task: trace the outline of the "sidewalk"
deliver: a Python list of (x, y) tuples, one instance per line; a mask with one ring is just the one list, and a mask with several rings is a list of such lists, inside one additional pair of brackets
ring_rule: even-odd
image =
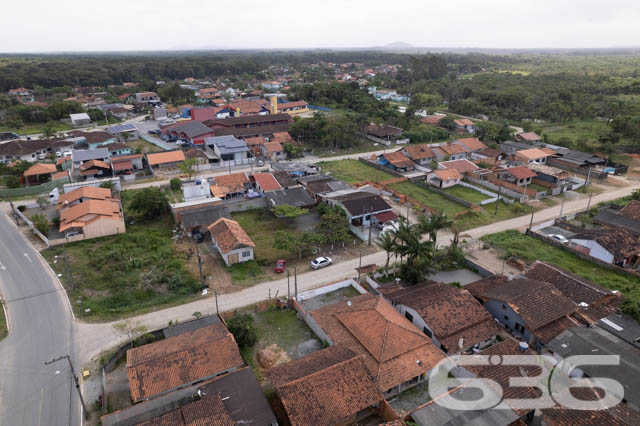
[[(90, 324), (77, 321), (77, 332), (80, 345), (79, 357), (83, 364), (102, 351), (118, 344), (125, 339), (112, 328), (114, 323)], [(208, 296), (206, 299), (131, 318), (132, 323), (139, 322), (151, 330), (165, 327), (169, 321), (183, 321), (193, 318), (192, 314), (197, 311), (206, 314), (215, 313), (215, 300)], [(218, 301), (220, 312), (230, 311), (268, 299), (270, 289), (274, 298), (277, 291), (279, 296), (287, 295), (287, 280), (285, 275), (283, 279), (261, 283), (236, 293), (220, 295)], [(297, 280), (298, 293), (304, 291), (355, 276), (359, 260), (354, 259), (319, 270), (300, 274)], [(460, 237), (468, 236), (477, 239), (485, 235), (512, 229), (524, 230), (529, 225), (531, 216), (527, 215), (465, 231)], [(592, 196), (591, 206), (628, 195), (635, 189), (640, 188), (640, 183), (634, 183), (630, 186)], [(534, 223), (546, 221), (559, 216), (561, 206), (557, 205), (534, 213)], [(574, 213), (585, 209), (589, 199), (584, 198), (564, 203), (563, 214)], [(387, 255), (383, 251), (362, 257), (362, 264), (384, 264)], [(449, 245), (453, 234), (442, 233), (438, 238), (439, 245)], [(290, 277), (290, 292), (294, 293), (294, 276)]]

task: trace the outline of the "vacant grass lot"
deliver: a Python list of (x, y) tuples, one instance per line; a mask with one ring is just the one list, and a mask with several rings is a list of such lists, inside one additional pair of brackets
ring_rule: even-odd
[(345, 159), (343, 160), (320, 162), (315, 164), (321, 167), (323, 172), (329, 172), (337, 179), (346, 181), (348, 183), (352, 183), (366, 181), (370, 181), (375, 182), (393, 179), (395, 176), (370, 166), (357, 160), (351, 159)]
[(541, 241), (513, 230), (489, 235), (482, 237), (483, 240), (491, 243), (495, 246), (504, 250), (508, 256), (515, 256), (530, 262), (537, 260), (549, 262), (587, 279), (591, 280), (607, 288), (620, 291), (627, 300), (624, 307), (624, 311), (638, 320), (640, 319), (639, 305), (640, 301), (640, 279), (603, 268), (591, 262), (579, 258), (573, 254), (560, 248), (546, 244)]
[[(26, 124), (18, 130), (9, 127), (5, 125), (0, 125), (0, 132), (13, 132), (22, 135), (38, 134), (42, 133), (45, 126), (45, 123), (32, 123), (30, 124)], [(73, 128), (59, 121), (53, 121), (53, 131), (56, 132), (70, 130)]]
[[(175, 250), (172, 240), (172, 218), (167, 214), (151, 221), (143, 221), (128, 209), (128, 203), (135, 190), (122, 191), (123, 204), (127, 226), (127, 233), (72, 243), (62, 246), (57, 246), (44, 250), (42, 254), (57, 274), (61, 274), (61, 280), (67, 291), (75, 313), (78, 317), (88, 320), (111, 320), (185, 302), (195, 298), (200, 286), (196, 279), (185, 266), (185, 254)], [(73, 279), (73, 286), (66, 266), (65, 253), (68, 260)]]
[(462, 231), (478, 227), (524, 215), (529, 214), (536, 209), (526, 204), (516, 203), (509, 205), (501, 201), (498, 204), (497, 214), (494, 214), (496, 211), (495, 203), (488, 204), (480, 207), (482, 210), (478, 212), (473, 211), (457, 217), (455, 221), (458, 226), (458, 229)]
[(444, 189), (444, 191), (450, 194), (458, 197), (462, 199), (476, 204), (490, 197), (476, 190), (459, 185)]
[(146, 153), (151, 153), (164, 151), (161, 148), (142, 139), (137, 139), (133, 141), (127, 142), (128, 146), (129, 144), (135, 152)]
[(430, 191), (410, 182), (403, 182), (389, 185), (391, 189), (415, 199), (426, 206), (434, 208), (446, 214), (448, 217), (453, 218), (458, 213), (466, 209), (466, 207), (448, 199), (439, 194)]
[(259, 381), (262, 381), (262, 371), (258, 363), (256, 354), (260, 350), (275, 343), (282, 351), (286, 351), (290, 358), (295, 359), (299, 358), (307, 353), (299, 353), (299, 345), (306, 342), (317, 340), (316, 346), (318, 350), (321, 346), (315, 335), (305, 322), (297, 318), (297, 313), (293, 310), (280, 311), (275, 309), (271, 309), (261, 313), (249, 312), (253, 316), (258, 338), (257, 342), (253, 347), (240, 349)]

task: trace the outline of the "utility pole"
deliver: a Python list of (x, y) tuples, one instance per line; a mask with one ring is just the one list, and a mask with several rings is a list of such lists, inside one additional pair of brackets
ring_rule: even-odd
[(563, 210), (565, 199), (564, 194), (563, 196), (561, 206), (559, 218), (563, 217), (562, 216)]
[(591, 202), (593, 194), (593, 190), (591, 189), (588, 202), (586, 210), (590, 210), (589, 209)]
[(529, 230), (532, 230), (533, 219), (534, 213), (536, 211), (532, 211), (531, 216), (529, 228)]
[(370, 220), (369, 218), (368, 243), (369, 247), (371, 245), (372, 233), (373, 220), (372, 209), (369, 212)]
[[(69, 355), (64, 355), (66, 356), (62, 356), (55, 358), (50, 361), (43, 363), (47, 365), (54, 363), (63, 359), (67, 359), (71, 372), (73, 378), (75, 382), (75, 386), (83, 409), (85, 419), (89, 419), (89, 413), (87, 410), (80, 388), (79, 382)], [(107, 403), (104, 400), (103, 403)]]
[(297, 287), (297, 269), (295, 265), (294, 267), (294, 297), (297, 303), (298, 290)]
[(216, 312), (219, 316), (219, 309), (218, 302), (217, 291), (214, 286), (214, 295), (216, 308)]
[(585, 184), (587, 187), (590, 183), (591, 166), (591, 165), (590, 163), (589, 168), (589, 169)]
[(199, 269), (200, 276), (201, 280), (201, 286), (204, 286), (204, 279), (202, 269), (202, 263), (198, 245), (197, 242), (198, 241), (194, 239), (196, 250), (197, 258)]
[(497, 214), (498, 209), (498, 205), (500, 200), (501, 195), (502, 181), (500, 181), (499, 189), (497, 198), (496, 203), (494, 214), (495, 217)]
[(287, 299), (290, 303), (290, 272), (287, 268), (287, 288), (288, 292), (287, 295)]
[(410, 224), (409, 211), (410, 213), (410, 204), (409, 202), (405, 203), (407, 204), (407, 211), (406, 213), (407, 223)]
[(361, 272), (361, 268), (362, 252), (360, 252), (359, 259), (359, 263), (357, 279), (358, 284), (360, 284)]

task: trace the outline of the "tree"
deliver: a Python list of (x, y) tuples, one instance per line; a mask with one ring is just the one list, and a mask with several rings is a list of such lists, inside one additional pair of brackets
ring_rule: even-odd
[(143, 334), (147, 332), (147, 326), (141, 325), (139, 321), (134, 323), (129, 319), (124, 321), (113, 325), (113, 328), (118, 331), (122, 335), (127, 337), (127, 340), (133, 344), (133, 340)]
[(172, 178), (170, 181), (170, 189), (173, 191), (179, 191), (181, 188), (181, 180), (178, 178)]
[(178, 166), (179, 170), (183, 173), (188, 175), (188, 180), (191, 181), (191, 177), (195, 172), (196, 159), (192, 158), (184, 160), (182, 163), (181, 162)]
[(292, 159), (301, 158), (303, 155), (304, 151), (304, 147), (299, 145), (296, 145), (289, 143), (283, 145), (284, 151), (286, 155), (287, 159)]
[(41, 196), (37, 197), (36, 202), (43, 211), (47, 205), (48, 207), (49, 203), (49, 199), (48, 197), (43, 195), (44, 196)]
[(152, 219), (165, 213), (168, 209), (168, 202), (166, 197), (160, 188), (154, 187), (147, 187), (135, 193), (131, 201), (130, 206), (132, 210), (142, 214), (145, 219)]
[(394, 251), (396, 246), (396, 239), (395, 235), (391, 232), (382, 232), (377, 240), (377, 244), (380, 248), (386, 252), (386, 258), (385, 269), (387, 269), (390, 261), (390, 258)]
[(306, 214), (309, 210), (289, 205), (284, 204), (276, 206), (273, 210), (275, 215), (280, 218), (285, 218), (292, 219), (300, 216)]
[(115, 183), (112, 181), (105, 181), (101, 183), (99, 187), (102, 188), (109, 189), (112, 191), (116, 188)]
[(333, 207), (325, 204), (321, 204), (322, 207), (317, 209), (322, 213), (321, 220), (316, 229), (316, 232), (324, 236), (325, 243), (332, 244), (346, 241), (351, 235), (344, 212), (340, 207)]
[(400, 217), (398, 228), (393, 233), (396, 239), (396, 243), (394, 252), (406, 260), (401, 266), (401, 277), (411, 284), (415, 284), (424, 280), (425, 276), (433, 271), (434, 255), (435, 254), (434, 243), (429, 240), (423, 240), (424, 233), (420, 224), (411, 225)]
[(446, 214), (439, 214), (437, 215), (433, 214), (429, 216), (423, 214), (418, 217), (418, 221), (417, 228), (421, 234), (427, 234), (429, 239), (434, 245), (434, 248), (437, 244), (437, 235), (438, 231), (448, 228), (450, 228), (453, 223), (453, 221), (447, 218)]
[(47, 235), (50, 228), (51, 224), (48, 218), (43, 214), (37, 214), (35, 215), (34, 215), (30, 218), (33, 223), (33, 224), (38, 231), (42, 234), (46, 236)]
[(237, 343), (241, 347), (252, 347), (257, 341), (257, 331), (255, 327), (253, 317), (249, 314), (237, 314), (227, 321), (227, 327), (234, 337)]
[(293, 251), (296, 244), (296, 236), (286, 231), (276, 231), (274, 234), (274, 241), (272, 245), (274, 249), (275, 248), (282, 250), (289, 251)]
[(304, 253), (305, 254), (317, 247), (324, 242), (324, 236), (318, 233), (309, 231), (301, 233), (300, 235), (295, 235), (285, 231), (275, 231), (274, 238), (273, 247), (279, 249), (289, 251), (297, 251), (301, 260)]

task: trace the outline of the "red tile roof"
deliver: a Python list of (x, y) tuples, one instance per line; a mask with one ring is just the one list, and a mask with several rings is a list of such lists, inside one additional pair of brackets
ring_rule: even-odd
[(241, 185), (249, 182), (249, 180), (243, 171), (238, 173), (233, 173), (225, 175), (219, 175), (214, 177), (214, 180), (217, 185), (227, 186), (232, 185)]
[(81, 228), (99, 219), (104, 218), (116, 220), (122, 220), (122, 215), (119, 202), (114, 200), (106, 199), (108, 200), (88, 200), (63, 210), (60, 215), (60, 224), (59, 231), (63, 232), (70, 228), (77, 227)]
[(111, 189), (91, 186), (83, 186), (77, 189), (59, 196), (57, 204), (57, 209), (60, 209), (64, 207), (68, 204), (72, 203), (82, 198), (97, 200), (106, 200), (112, 197)]
[(236, 425), (223, 404), (220, 394), (216, 394), (212, 395), (203, 395), (201, 399), (184, 405), (178, 409), (138, 424), (137, 426), (232, 426)]
[(283, 146), (278, 142), (269, 142), (264, 144), (265, 152), (270, 153), (274, 153), (283, 152), (284, 150)]
[(462, 144), (470, 150), (473, 151), (480, 151), (488, 148), (485, 144), (478, 139), (476, 138), (465, 138), (455, 141)]
[(150, 398), (161, 393), (190, 384), (200, 379), (212, 378), (243, 366), (244, 362), (233, 337), (223, 325), (219, 323), (205, 327), (157, 342), (131, 349), (127, 351), (127, 364), (131, 395), (134, 402)]
[(472, 172), (481, 168), (476, 165), (467, 159), (461, 159), (455, 160), (446, 161), (439, 163), (439, 164), (447, 169), (455, 169), (461, 174)]
[(454, 122), (456, 125), (464, 127), (465, 126), (472, 126), (473, 124), (473, 122), (471, 120), (462, 118), (464, 119), (458, 119), (454, 120)]
[(36, 163), (27, 169), (24, 173), (24, 177), (46, 174), (51, 174), (57, 171), (56, 165), (51, 163)]
[(533, 171), (524, 166), (515, 166), (517, 167), (512, 167), (505, 169), (506, 172), (510, 174), (515, 178), (519, 180), (522, 179), (533, 178), (537, 176), (537, 174)]
[(433, 172), (436, 177), (443, 181), (450, 180), (461, 179), (461, 176), (459, 172), (455, 169), (438, 169)]
[(184, 154), (182, 150), (172, 151), (156, 153), (151, 153), (147, 154), (147, 160), (150, 166), (169, 163), (180, 162), (185, 160)]
[(398, 168), (405, 168), (414, 167), (415, 165), (412, 160), (404, 155), (400, 152), (396, 151), (397, 152), (393, 152), (382, 154), (382, 157), (386, 159), (389, 163)]
[(439, 148), (447, 154), (450, 155), (454, 155), (461, 154), (469, 152), (469, 149), (459, 144), (451, 143), (444, 143), (446, 144), (442, 144), (437, 148)]
[(636, 200), (632, 200), (628, 205), (621, 209), (618, 213), (620, 215), (632, 219), (640, 221), (640, 201)]
[(373, 376), (380, 391), (384, 392), (410, 379), (426, 372), (438, 363), (444, 356), (423, 333), (380, 297), (368, 294), (349, 298), (350, 306), (346, 301), (332, 304), (311, 312), (312, 317), (336, 345), (343, 345), (355, 353), (365, 355), (365, 364)]
[(220, 218), (208, 226), (211, 236), (223, 253), (227, 253), (232, 250), (245, 247), (256, 247), (255, 244), (242, 228), (238, 222), (224, 218)]
[(268, 370), (265, 375), (271, 380), (293, 426), (314, 425), (320, 426), (333, 425), (359, 412), (380, 402), (383, 398), (372, 376), (365, 366), (363, 355), (356, 355), (345, 347), (333, 346), (323, 350)]
[(255, 181), (260, 187), (264, 191), (269, 191), (281, 189), (280, 185), (271, 173), (256, 173), (252, 175)]
[(401, 149), (406, 152), (410, 158), (414, 161), (425, 159), (433, 158), (435, 155), (427, 144), (421, 144), (417, 145), (409, 145)]
[(520, 133), (518, 136), (518, 137), (527, 141), (532, 141), (530, 142), (541, 140), (542, 138), (534, 132), (530, 132), (526, 133)]
[(81, 164), (79, 168), (80, 170), (84, 171), (88, 170), (92, 168), (98, 168), (109, 169), (111, 168), (109, 164), (104, 161), (95, 159), (93, 159)]

